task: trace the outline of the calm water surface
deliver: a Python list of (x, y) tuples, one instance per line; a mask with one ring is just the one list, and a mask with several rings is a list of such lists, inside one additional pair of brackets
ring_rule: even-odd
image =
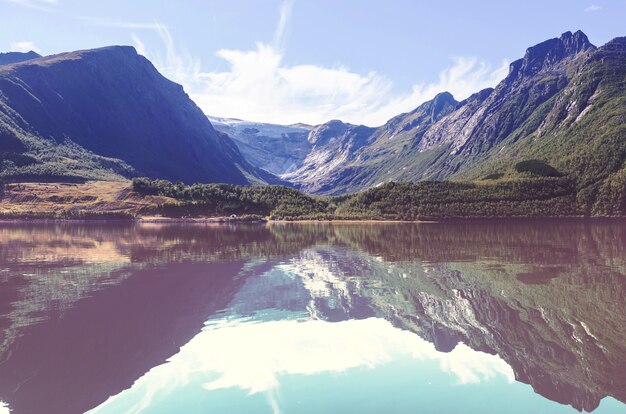
[(626, 413), (626, 224), (617, 222), (570, 222), (538, 221), (507, 223), (393, 224), (285, 224), (230, 226), (23, 224), (0, 224), (0, 413), (524, 413)]

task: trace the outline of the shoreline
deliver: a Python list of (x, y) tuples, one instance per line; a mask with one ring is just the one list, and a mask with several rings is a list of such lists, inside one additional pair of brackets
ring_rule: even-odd
[(559, 216), (525, 217), (461, 217), (436, 219), (408, 220), (376, 219), (326, 219), (316, 220), (312, 219), (294, 220), (274, 220), (265, 218), (243, 219), (219, 216), (213, 217), (201, 217), (185, 218), (150, 216), (131, 218), (61, 218), (52, 216), (50, 217), (34, 217), (0, 218), (0, 224), (14, 223), (12, 224), (27, 223), (39, 224), (54, 223), (108, 223), (131, 224), (270, 224), (274, 225), (295, 224), (422, 224), (452, 223), (457, 222), (516, 221), (533, 221), (550, 220), (582, 222), (587, 221), (626, 221), (625, 216), (608, 217)]

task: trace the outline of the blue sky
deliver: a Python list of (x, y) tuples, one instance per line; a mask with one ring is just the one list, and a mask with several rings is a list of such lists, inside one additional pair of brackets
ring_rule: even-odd
[(202, 1), (126, 0), (87, 1), (73, 0), (0, 0), (0, 50), (34, 50), (45, 54), (117, 44), (131, 44), (148, 57), (163, 74), (181, 84), (207, 114), (279, 123), (305, 122), (319, 123), (334, 119), (371, 125), (381, 124), (393, 115), (410, 110), (439, 91), (450, 90), (458, 100), (486, 86), (492, 86), (506, 74), (509, 62), (522, 56), (527, 47), (570, 30), (582, 29), (594, 44), (600, 45), (617, 36), (626, 36), (626, 0), (563, 0), (512, 2), (495, 1), (341, 0), (206, 0)]

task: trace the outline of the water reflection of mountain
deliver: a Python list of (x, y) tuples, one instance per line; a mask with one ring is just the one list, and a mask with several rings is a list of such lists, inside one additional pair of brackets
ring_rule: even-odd
[[(571, 405), (579, 410), (593, 411), (603, 397), (609, 395), (626, 403), (626, 291), (626, 226), (613, 223), (514, 222), (509, 224), (465, 223), (426, 225), (382, 225), (360, 226), (336, 225), (326, 238), (365, 253), (362, 260), (368, 264), (355, 265), (353, 257), (344, 274), (347, 280), (342, 282), (341, 290), (357, 297), (368, 298), (376, 314), (394, 322), (398, 327), (411, 330), (434, 343), (439, 350), (447, 353), (462, 341), (477, 350), (498, 354), (513, 367), (518, 380), (532, 385), (536, 392), (555, 401)], [(327, 259), (335, 268), (340, 267), (344, 256)], [(355, 269), (362, 268), (360, 277), (354, 273)]]
[(270, 307), (306, 311), (330, 321), (378, 315), (433, 342), (440, 351), (448, 352), (461, 341), (478, 350), (498, 354), (514, 368), (516, 377), (546, 397), (590, 412), (605, 395), (626, 402), (626, 262), (626, 226), (613, 223), (545, 222), (416, 225), (400, 224), (282, 224), (236, 227), (126, 226), (0, 226), (0, 372), (0, 400), (8, 402), (15, 412), (36, 412), (45, 406), (49, 412), (81, 412), (124, 389), (153, 366), (161, 364), (200, 331), (204, 321), (226, 306), (243, 314)]
[(242, 282), (245, 257), (269, 257), (297, 252), (290, 242), (275, 238), (264, 227), (254, 226), (235, 229), (228, 227), (180, 227), (130, 226), (20, 225), (0, 226), (0, 401), (6, 401), (15, 413), (49, 412), (68, 413), (87, 411), (128, 386), (152, 367), (162, 363), (197, 334), (210, 314), (225, 307)]

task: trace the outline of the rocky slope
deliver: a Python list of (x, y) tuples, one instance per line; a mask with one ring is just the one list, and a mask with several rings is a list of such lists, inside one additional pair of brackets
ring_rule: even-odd
[(131, 47), (114, 46), (106, 48), (73, 52), (39, 58), (0, 67), (0, 176), (18, 180), (116, 179), (136, 175), (143, 175), (187, 182), (223, 182), (244, 184), (272, 180), (271, 176), (246, 162), (231, 139), (215, 130), (202, 112), (191, 100), (181, 86), (163, 77), (148, 60), (141, 56)]
[(327, 123), (314, 127), (307, 138), (312, 147), (299, 169), (281, 176), (284, 180), (295, 184), (305, 191), (313, 193), (326, 193), (334, 191), (334, 179), (336, 171), (344, 167), (346, 163), (353, 159), (358, 151), (370, 142), (371, 135), (375, 130), (369, 127), (353, 125), (334, 120)]
[[(324, 194), (338, 194), (357, 191), (386, 182), (403, 180), (509, 178), (529, 174), (514, 167), (520, 162), (537, 159), (544, 161), (562, 173), (575, 175), (579, 183), (579, 200), (587, 210), (602, 210), (603, 198), (626, 197), (623, 187), (626, 182), (626, 127), (623, 121), (626, 116), (626, 38), (618, 38), (599, 48), (594, 47), (582, 32), (569, 32), (529, 48), (523, 58), (512, 63), (507, 77), (494, 88), (478, 92), (462, 102), (456, 102), (450, 94), (441, 94), (410, 113), (399, 115), (367, 136), (360, 137), (361, 146), (350, 152), (338, 151), (332, 147), (318, 147), (317, 153), (330, 153), (324, 157), (307, 157), (302, 168), (294, 173), (283, 176), (306, 191)], [(623, 188), (616, 195), (609, 188)], [(614, 205), (620, 204), (620, 200), (612, 200)]]
[(258, 123), (233, 119), (220, 118), (208, 116), (212, 124), (218, 131), (228, 134), (232, 138), (245, 158), (252, 164), (269, 172), (277, 175), (289, 173), (301, 167), (305, 158), (311, 150), (311, 145), (307, 138), (312, 127), (304, 124), (292, 125), (279, 125), (264, 123)]

